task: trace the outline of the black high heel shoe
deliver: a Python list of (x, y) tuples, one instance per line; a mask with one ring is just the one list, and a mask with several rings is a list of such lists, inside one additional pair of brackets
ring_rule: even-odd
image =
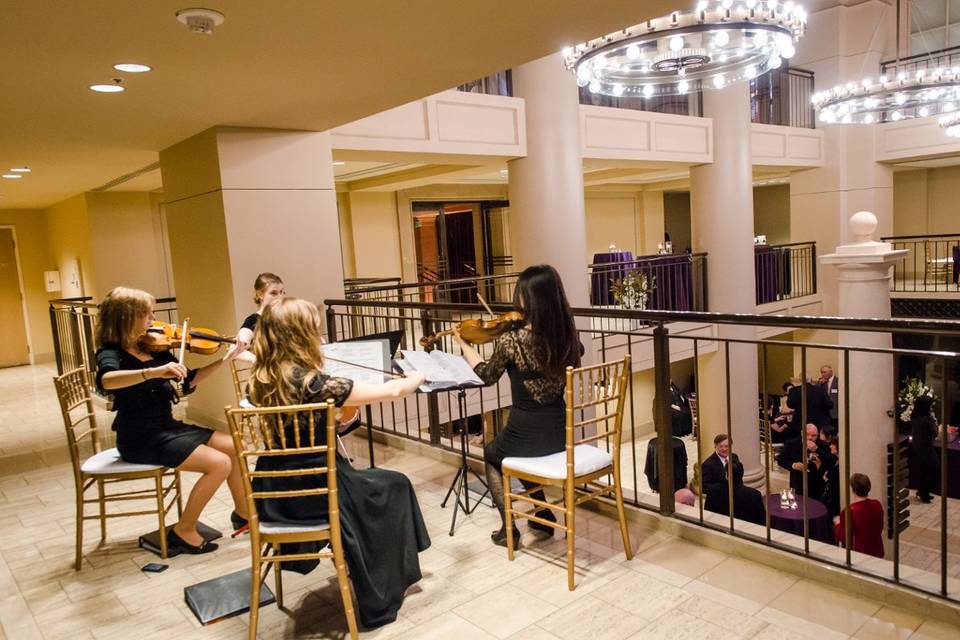
[[(528, 520), (528, 524), (529, 528), (546, 534), (552, 537), (556, 529), (547, 525), (538, 522), (533, 520)], [(536, 517), (556, 523), (557, 519), (553, 511), (549, 509), (543, 509), (534, 514)]]
[(210, 553), (217, 550), (219, 545), (210, 541), (205, 539), (200, 545), (192, 545), (184, 540), (171, 528), (167, 535), (168, 545), (174, 547), (178, 548), (183, 552), (188, 554), (195, 555)]
[[(506, 547), (507, 545), (507, 540), (505, 527), (502, 526), (500, 529), (491, 534), (491, 539), (494, 545)], [(520, 548), (521, 538), (520, 531), (514, 526), (512, 532), (513, 533), (514, 549)]]
[(234, 510), (230, 515), (231, 524), (234, 530), (230, 537), (234, 538), (248, 531), (249, 529), (249, 524), (248, 520), (242, 517)]

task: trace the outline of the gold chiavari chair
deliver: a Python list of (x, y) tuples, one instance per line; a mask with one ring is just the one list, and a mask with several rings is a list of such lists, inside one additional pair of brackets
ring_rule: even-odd
[[(334, 402), (289, 406), (236, 409), (226, 408), (226, 414), (238, 456), (248, 510), (252, 559), (249, 640), (256, 639), (261, 585), (272, 565), (275, 571), (275, 587), (278, 606), (283, 606), (282, 573), (280, 564), (285, 561), (331, 558), (334, 563), (350, 636), (355, 640), (358, 635), (340, 531), (336, 462)], [(327, 497), (328, 523), (320, 525), (300, 525), (260, 521), (256, 503), (266, 499), (286, 499), (323, 495)], [(302, 455), (323, 457), (326, 466), (298, 469), (256, 470), (256, 461), (262, 457)], [(305, 489), (255, 491), (253, 481), (260, 478), (287, 478), (295, 482), (305, 476), (326, 475), (326, 487)], [(280, 544), (300, 542), (329, 543), (329, 548), (311, 553), (281, 554)]]
[(238, 406), (242, 407), (246, 407), (246, 385), (252, 373), (254, 365), (252, 361), (236, 358), (230, 361), (231, 374)]
[[(76, 548), (75, 569), (79, 571), (82, 565), (83, 535), (84, 520), (100, 520), (101, 542), (106, 539), (106, 520), (109, 518), (156, 514), (158, 518), (161, 558), (167, 558), (167, 531), (165, 518), (175, 501), (179, 515), (182, 511), (180, 472), (162, 466), (129, 463), (122, 460), (116, 448), (101, 450), (97, 426), (87, 372), (83, 366), (54, 378), (65, 427), (74, 475), (76, 494)], [(106, 502), (155, 499), (157, 509), (106, 514)], [(149, 489), (125, 491), (120, 493), (107, 493), (106, 487), (115, 483), (153, 479), (155, 485)], [(93, 455), (85, 460), (81, 458), (81, 443), (89, 438)], [(99, 505), (98, 515), (85, 516), (85, 505), (94, 503)], [(93, 485), (97, 486), (98, 498), (85, 499), (85, 494)], [(170, 479), (164, 486), (164, 478)], [(78, 433), (83, 426), (87, 429)]]
[[(630, 560), (633, 554), (625, 518), (621, 486), (620, 453), (623, 411), (630, 368), (630, 356), (620, 360), (576, 369), (568, 367), (566, 373), (566, 402), (565, 451), (542, 457), (507, 457), (502, 462), (505, 496), (506, 532), (512, 531), (514, 518), (527, 518), (565, 532), (567, 549), (568, 589), (572, 591), (575, 587), (574, 561), (575, 553), (575, 507), (603, 495), (614, 494), (626, 558)], [(563, 488), (563, 499), (556, 501), (534, 499), (530, 494), (548, 486)], [(563, 524), (538, 517), (533, 513), (543, 507), (565, 513)], [(511, 486), (512, 477), (537, 485), (514, 494)], [(507, 534), (508, 558), (514, 560), (513, 535)], [(530, 511), (519, 511), (514, 508), (515, 500), (533, 505)], [(597, 483), (605, 475), (613, 475), (613, 485)], [(605, 441), (610, 450), (593, 445)]]

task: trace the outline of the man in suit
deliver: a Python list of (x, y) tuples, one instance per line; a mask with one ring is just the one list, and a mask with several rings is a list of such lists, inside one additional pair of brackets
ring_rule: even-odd
[[(797, 385), (791, 388), (788, 393), (787, 406), (795, 411), (798, 416), (801, 424), (813, 424), (819, 427), (832, 425), (831, 414), (833, 403), (826, 391), (821, 385), (806, 382), (802, 385)], [(802, 397), (803, 389), (806, 389), (807, 400), (806, 405), (806, 415), (802, 415)]]
[(832, 406), (829, 413), (832, 425), (835, 429), (839, 429), (838, 411), (839, 405), (839, 390), (838, 381), (831, 366), (829, 365), (823, 365), (820, 370), (820, 386), (826, 391), (828, 396), (832, 403)]
[(808, 423), (805, 432), (805, 436), (787, 441), (777, 458), (778, 465), (790, 472), (790, 486), (797, 495), (803, 495), (803, 474), (805, 466), (807, 470), (807, 484), (810, 497), (819, 500), (823, 495), (825, 486), (824, 473), (836, 463), (836, 457), (830, 452), (829, 444), (819, 438), (820, 431), (816, 424)]
[(762, 496), (758, 490), (743, 484), (744, 468), (737, 455), (729, 452), (729, 437), (725, 434), (718, 434), (714, 439), (715, 451), (701, 464), (701, 480), (706, 499), (704, 507), (709, 511), (725, 515), (729, 515), (729, 493), (728, 474), (732, 472), (734, 505), (734, 518), (762, 525), (765, 521), (765, 509)]

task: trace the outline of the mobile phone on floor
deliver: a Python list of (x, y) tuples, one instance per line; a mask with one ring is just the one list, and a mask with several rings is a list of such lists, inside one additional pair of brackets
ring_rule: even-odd
[(149, 563), (140, 568), (142, 571), (147, 572), (159, 573), (165, 571), (168, 567), (168, 565), (159, 563)]

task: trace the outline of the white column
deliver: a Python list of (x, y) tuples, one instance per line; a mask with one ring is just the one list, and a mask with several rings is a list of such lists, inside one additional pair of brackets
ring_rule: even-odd
[[(892, 396), (894, 387), (892, 355), (851, 351), (849, 356), (850, 368), (844, 371), (841, 363), (839, 374), (841, 382), (839, 415), (841, 423), (841, 447), (850, 446), (850, 469), (841, 463), (841, 474), (863, 473), (869, 476), (873, 487), (871, 496), (881, 501), (886, 510), (887, 489), (887, 445), (894, 440), (894, 419), (886, 414), (893, 405)], [(836, 266), (839, 271), (838, 284), (838, 315), (842, 317), (865, 318), (891, 318), (891, 308), (889, 282), (890, 268), (906, 254), (906, 250), (893, 250), (890, 244), (870, 240), (878, 226), (878, 219), (872, 212), (862, 211), (850, 217), (848, 226), (851, 242), (837, 247), (836, 253), (821, 257), (822, 263)], [(847, 331), (839, 331), (838, 344), (846, 347), (891, 348), (892, 338), (890, 333)], [(843, 442), (843, 426), (848, 412), (850, 425), (850, 442)], [(843, 405), (845, 393), (844, 384), (849, 387), (850, 406)]]
[(517, 270), (535, 264), (551, 264), (560, 272), (571, 306), (589, 305), (585, 216), (578, 92), (574, 76), (564, 66), (561, 55), (557, 53), (514, 68), (512, 74), (514, 95), (525, 99), (527, 146), (527, 156), (509, 162), (509, 184), (511, 249)]
[[(713, 163), (691, 168), (691, 220), (693, 252), (707, 252), (707, 290), (709, 311), (751, 314), (756, 309), (753, 244), (754, 230), (749, 88), (747, 82), (739, 82), (718, 91), (705, 91), (703, 98), (705, 116), (713, 119)], [(746, 485), (759, 486), (763, 478), (759, 447), (758, 397), (759, 392), (757, 347), (753, 345), (729, 344), (729, 380), (726, 374), (727, 367), (724, 345), (720, 343), (718, 352), (701, 358), (698, 390), (703, 451), (709, 455), (713, 436), (721, 432), (730, 433), (733, 448), (744, 465)], [(756, 339), (755, 327), (723, 325), (718, 328), (720, 337), (732, 339)], [(727, 384), (729, 384), (730, 420), (727, 424)]]

